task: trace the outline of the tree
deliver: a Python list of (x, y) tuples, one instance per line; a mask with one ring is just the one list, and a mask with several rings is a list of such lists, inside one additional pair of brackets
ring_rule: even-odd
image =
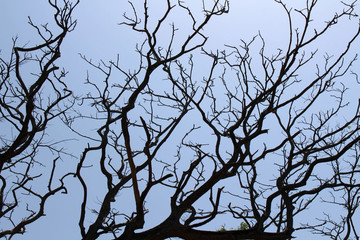
[[(0, 74), (1, 78), (0, 91), (0, 120), (1, 124), (0, 175), (1, 184), (0, 191), (0, 238), (5, 237), (10, 239), (15, 234), (24, 233), (26, 226), (43, 216), (45, 203), (51, 196), (59, 192), (66, 191), (62, 177), (57, 184), (53, 178), (56, 167), (56, 163), (64, 152), (57, 145), (62, 141), (52, 138), (50, 143), (47, 134), (47, 127), (73, 106), (74, 101), (70, 100), (71, 92), (63, 80), (66, 75), (66, 70), (60, 70), (56, 63), (61, 54), (61, 46), (67, 34), (75, 28), (76, 23), (71, 16), (73, 10), (78, 3), (72, 3), (65, 0), (62, 5), (49, 0), (49, 5), (54, 9), (54, 29), (50, 29), (48, 25), (37, 26), (29, 16), (29, 24), (35, 29), (41, 41), (38, 45), (18, 47), (17, 38), (13, 38), (13, 47), (9, 60), (0, 57)], [(40, 153), (49, 151), (53, 152), (54, 157), (43, 159)], [(49, 172), (41, 172), (41, 166), (47, 165), (52, 162)]]
[[(231, 10), (229, 0), (202, 1), (202, 16), (189, 2), (165, 0), (162, 6), (153, 6), (146, 0), (141, 3), (129, 2), (131, 12), (126, 13), (120, 27), (130, 29), (143, 39), (136, 47), (139, 63), (129, 69), (120, 57), (114, 60), (95, 62), (84, 55), (80, 55), (97, 73), (89, 73), (86, 80), (89, 92), (82, 97), (72, 96), (77, 105), (69, 104), (48, 115), (71, 92), (65, 88), (63, 95), (54, 87), (57, 98), (49, 107), (36, 107), (45, 117), (35, 116), (33, 120), (54, 119), (61, 120), (88, 145), (81, 152), (70, 154), (80, 156), (76, 171), (71, 170), (60, 178), (60, 187), (51, 188), (56, 161), (50, 171), (48, 196), (65, 189), (63, 179), (73, 175), (80, 182), (82, 201), (80, 208), (79, 227), (82, 239), (96, 239), (108, 235), (120, 240), (154, 240), (175, 237), (186, 239), (289, 239), (298, 231), (306, 230), (335, 239), (359, 238), (355, 217), (358, 212), (359, 196), (359, 160), (360, 120), (359, 102), (349, 98), (348, 89), (356, 84), (357, 74), (352, 70), (357, 56), (351, 56), (351, 49), (360, 34), (360, 25), (341, 47), (320, 57), (323, 50), (321, 45), (337, 27), (356, 20), (355, 2), (343, 2), (343, 8), (321, 25), (313, 16), (320, 4), (317, 0), (304, 1), (306, 5), (291, 9), (285, 1), (277, 0), (288, 20), (288, 34), (287, 47), (274, 52), (268, 50), (265, 37), (260, 33), (248, 42), (242, 40), (239, 46), (228, 45), (222, 50), (208, 49), (206, 44), (211, 35), (205, 31), (209, 24)], [(57, 11), (54, 18), (65, 34), (73, 29), (75, 22), (71, 20), (71, 13), (75, 5), (65, 1), (65, 8), (49, 2)], [(6, 187), (3, 171), (8, 168), (8, 176), (17, 175), (10, 169), (25, 161), (29, 169), (34, 167), (31, 161), (39, 162), (36, 150), (16, 161), (2, 156), (2, 195)], [(226, 231), (206, 230), (206, 225), (222, 216), (232, 217), (247, 227)], [(327, 212), (322, 216), (302, 222), (302, 216), (320, 203), (340, 208), (343, 213)], [(46, 57), (34, 59), (40, 63), (51, 54), (58, 56), (60, 37), (55, 49), (52, 34), (40, 48), (51, 49), (43, 52)], [(14, 116), (17, 102), (2, 100), (3, 120)], [(91, 205), (94, 177), (100, 186), (102, 196), (97, 207)], [(154, 201), (161, 201), (164, 216), (158, 224), (150, 220), (160, 212), (152, 205)], [(44, 202), (46, 198), (20, 182), (16, 186)], [(20, 152), (25, 154), (30, 143), (39, 149), (41, 142), (29, 138), (28, 143)], [(13, 95), (9, 98), (19, 99), (25, 104), (29, 98), (27, 94)], [(8, 236), (23, 232), (21, 227), (17, 232), (9, 231), (1, 236)], [(26, 172), (21, 174), (28, 182), (34, 178)], [(36, 99), (42, 104), (43, 92), (38, 91)], [(180, 23), (174, 23), (176, 14), (183, 14)], [(10, 142), (4, 139), (6, 146), (21, 141), (15, 139)], [(15, 92), (16, 88), (12, 91), (1, 90), (3, 100), (8, 92)], [(58, 83), (64, 84), (61, 77), (54, 76)], [(11, 86), (10, 78), (4, 78), (3, 82)], [(165, 200), (155, 198), (159, 191)], [(12, 214), (3, 216), (12, 222)], [(50, 70), (41, 67), (43, 74)], [(90, 132), (88, 126), (97, 130)]]

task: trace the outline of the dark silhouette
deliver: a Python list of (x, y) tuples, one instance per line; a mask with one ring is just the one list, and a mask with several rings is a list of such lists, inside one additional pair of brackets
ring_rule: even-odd
[[(225, 50), (207, 49), (206, 27), (232, 9), (228, 0), (215, 0), (210, 4), (204, 0), (201, 15), (183, 2), (166, 0), (155, 15), (151, 10), (153, 4), (145, 0), (139, 5), (134, 1), (129, 1), (131, 12), (127, 12), (119, 27), (137, 32), (142, 39), (135, 50), (139, 60), (137, 65), (127, 70), (120, 59), (96, 63), (81, 54), (82, 59), (88, 63), (91, 69), (103, 75), (89, 73), (84, 88), (89, 86), (89, 93), (82, 97), (74, 96), (64, 83), (65, 71), (58, 75), (54, 62), (60, 55), (60, 45), (67, 32), (72, 31), (76, 23), (70, 16), (75, 5), (66, 1), (62, 8), (50, 3), (57, 10), (54, 20), (63, 31), (60, 35), (44, 37), (45, 43), (33, 48), (14, 48), (13, 61), (8, 65), (2, 62), (1, 108), (2, 124), (6, 124), (17, 130), (18, 135), (11, 139), (4, 138), (1, 153), (1, 217), (13, 221), (10, 213), (19, 206), (16, 193), (22, 191), (39, 198), (42, 207), (27, 220), (16, 224), (8, 230), (1, 229), (0, 236), (8, 237), (24, 231), (24, 225), (34, 221), (44, 213), (43, 205), (48, 197), (62, 190), (66, 192), (63, 178), (76, 177), (82, 187), (80, 213), (78, 226), (83, 240), (97, 239), (105, 234), (120, 240), (158, 240), (176, 237), (187, 240), (234, 239), (278, 240), (291, 238), (298, 231), (308, 231), (335, 239), (359, 238), (354, 217), (359, 203), (360, 112), (358, 102), (349, 102), (347, 90), (356, 84), (357, 76), (352, 67), (357, 57), (349, 52), (360, 34), (359, 26), (339, 48), (319, 58), (323, 43), (330, 41), (329, 34), (346, 21), (358, 21), (354, 3), (344, 3), (343, 8), (324, 23), (316, 22), (317, 0), (305, 1), (304, 9), (294, 9), (277, 0), (287, 16), (289, 33), (287, 48), (268, 53), (265, 39), (260, 33), (249, 42), (241, 41), (239, 46), (224, 46)], [(56, 157), (48, 179), (48, 191), (44, 196), (32, 191), (34, 177), (27, 172), (41, 162), (37, 157), (37, 149), (42, 146), (40, 137), (49, 121), (55, 119), (62, 120), (88, 147), (71, 154), (80, 158), (76, 170), (70, 169), (60, 179), (58, 188), (53, 186)], [(20, 69), (22, 59), (19, 54), (42, 49), (44, 58), (33, 59), (41, 64), (41, 72), (33, 85), (27, 86), (21, 78)], [(206, 224), (216, 220), (220, 216), (235, 219), (247, 228), (222, 231), (207, 228)], [(301, 215), (321, 205), (329, 206), (330, 211), (301, 223)], [(11, 189), (5, 176), (17, 175), (19, 179)], [(167, 214), (159, 223), (151, 219), (160, 212)], [(91, 192), (96, 187), (102, 194), (93, 200)], [(47, 93), (56, 95), (55, 100), (49, 102), (44, 100)], [(21, 173), (11, 169), (20, 164), (26, 164)], [(88, 125), (96, 129), (96, 134), (86, 135)], [(50, 91), (40, 91), (44, 83), (50, 83)], [(157, 201), (162, 202), (161, 210), (151, 205)], [(99, 203), (96, 209), (90, 206), (95, 200)], [(340, 207), (341, 211), (332, 211), (331, 206)], [(69, 97), (68, 104), (59, 104)], [(93, 186), (95, 177), (99, 185)], [(61, 155), (62, 149), (54, 152)]]

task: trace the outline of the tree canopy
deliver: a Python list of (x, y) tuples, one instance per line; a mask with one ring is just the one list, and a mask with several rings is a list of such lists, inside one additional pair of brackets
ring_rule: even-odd
[[(163, 0), (156, 4), (146, 0), (128, 2), (117, 26), (121, 35), (115, 57), (110, 59), (81, 52), (77, 58), (87, 65), (66, 68), (74, 63), (61, 61), (66, 53), (64, 46), (77, 29), (77, 9), (86, 5), (79, 0), (47, 0), (53, 14), (48, 23), (37, 24), (29, 16), (29, 24), (38, 36), (24, 45), (18, 43), (27, 36), (14, 37), (12, 46), (0, 46), (0, 50), (12, 48), (9, 55), (0, 54), (0, 127), (0, 238), (9, 239), (25, 237), (35, 223), (45, 219), (55, 219), (47, 214), (55, 206), (68, 216), (60, 222), (76, 219), (77, 227), (74, 239), (160, 240), (172, 238), (204, 240), (247, 239), (261, 240), (290, 239), (304, 232), (333, 239), (359, 239), (360, 159), (360, 110), (358, 68), (356, 46), (360, 32), (357, 1), (338, 1), (334, 4), (315, 0), (288, 1), (273, 0), (286, 22), (267, 31), (282, 39), (282, 43), (271, 42), (271, 35), (259, 32), (248, 40), (221, 36), (213, 26), (233, 10), (234, 0), (194, 1)], [(244, 23), (232, 17), (223, 27), (242, 35)], [(83, 78), (74, 77), (70, 71), (77, 71)], [(225, 226), (223, 222), (235, 224), (233, 228)], [(93, 47), (106, 46), (106, 40)], [(62, 199), (70, 199), (65, 206)], [(336, 39), (336, 47), (330, 44)], [(98, 30), (93, 26), (94, 35)]]

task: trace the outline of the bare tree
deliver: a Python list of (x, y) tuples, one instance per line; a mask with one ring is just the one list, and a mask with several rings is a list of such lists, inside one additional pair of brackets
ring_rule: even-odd
[[(37, 220), (44, 215), (44, 206), (49, 197), (59, 192), (66, 191), (62, 177), (57, 184), (54, 178), (56, 167), (56, 163), (64, 151), (58, 146), (62, 139), (52, 139), (49, 143), (46, 136), (49, 123), (54, 122), (74, 104), (68, 100), (72, 94), (63, 80), (66, 75), (66, 70), (60, 70), (56, 63), (61, 54), (61, 46), (67, 34), (75, 29), (76, 23), (72, 18), (72, 13), (78, 2), (74, 3), (65, 0), (61, 2), (48, 0), (49, 4), (54, 11), (54, 29), (46, 24), (39, 26), (29, 17), (29, 23), (37, 33), (42, 42), (36, 45), (19, 47), (17, 43), (17, 38), (13, 38), (13, 45), (10, 59), (0, 58), (0, 74), (1, 78), (0, 91), (0, 122), (1, 126), (0, 173), (0, 238), (10, 239), (17, 234), (23, 234), (27, 225)], [(38, 154), (45, 151), (51, 154)]]
[[(44, 212), (44, 204), (50, 195), (66, 190), (63, 179), (73, 175), (82, 185), (79, 225), (81, 238), (87, 240), (105, 237), (122, 240), (158, 240), (176, 237), (187, 240), (230, 239), (290, 239), (299, 231), (308, 231), (335, 239), (359, 239), (356, 216), (359, 204), (360, 102), (348, 97), (349, 88), (357, 85), (357, 76), (352, 67), (358, 55), (351, 56), (351, 50), (360, 33), (359, 24), (344, 44), (332, 52), (322, 54), (322, 43), (343, 24), (358, 20), (354, 2), (342, 2), (343, 7), (322, 25), (316, 20), (317, 0), (304, 0), (304, 7), (293, 9), (280, 0), (276, 0), (288, 20), (287, 47), (272, 53), (261, 32), (250, 41), (241, 41), (238, 46), (227, 45), (222, 49), (208, 49), (206, 44), (211, 35), (207, 34), (207, 27), (215, 20), (231, 10), (229, 0), (201, 1), (201, 11), (196, 10), (197, 5), (181, 1), (163, 0), (162, 4), (154, 5), (148, 1), (129, 1), (130, 10), (123, 15), (124, 21), (118, 26), (138, 34), (140, 40), (135, 49), (139, 61), (130, 69), (120, 55), (116, 60), (95, 62), (84, 55), (80, 55), (97, 74), (88, 73), (85, 86), (89, 86), (89, 93), (79, 99), (79, 105), (63, 101), (72, 95), (62, 80), (66, 72), (57, 73), (54, 62), (60, 55), (60, 46), (67, 32), (72, 31), (77, 23), (70, 16), (76, 4), (64, 1), (62, 8), (48, 0), (55, 10), (55, 21), (62, 31), (59, 35), (53, 35), (46, 25), (41, 29), (30, 21), (45, 42), (35, 47), (14, 48), (11, 62), (2, 61), (1, 114), (4, 124), (13, 128), (18, 134), (10, 139), (2, 137), (3, 147), (1, 151), (1, 216), (11, 227), (0, 234), (10, 238), (17, 233), (24, 233), (24, 226), (39, 218)], [(61, 177), (57, 187), (53, 186), (56, 163), (64, 151), (50, 144), (42, 144), (48, 122), (60, 119), (88, 145), (80, 153), (76, 170)], [(36, 158), (38, 151), (44, 146), (58, 154), (46, 179), (45, 193), (34, 190), (40, 176), (32, 173), (33, 167), (44, 163)], [(40, 207), (37, 211), (26, 206), (21, 209), (30, 214), (17, 222), (16, 210), (21, 208), (17, 197), (19, 192), (40, 199)], [(34, 61), (41, 67), (32, 86), (20, 74), (26, 59)], [(217, 231), (207, 225), (223, 217), (240, 223), (238, 229)], [(325, 212), (303, 222), (307, 214), (318, 206), (329, 206), (342, 210)], [(50, 96), (45, 99), (42, 89), (46, 86)], [(18, 180), (10, 186), (9, 176)], [(161, 202), (161, 207), (155, 207), (153, 202)], [(30, 52), (38, 52), (37, 57), (30, 56)]]
[[(251, 42), (243, 42), (238, 46), (229, 46), (223, 51), (206, 50), (205, 45), (208, 38), (204, 32), (211, 19), (228, 12), (230, 2), (217, 0), (210, 6), (203, 0), (203, 16), (199, 16), (181, 1), (174, 3), (168, 0), (161, 16), (151, 14), (151, 4), (146, 0), (141, 7), (131, 2), (132, 14), (125, 14), (123, 24), (145, 37), (137, 47), (139, 66), (133, 69), (124, 69), (120, 60), (96, 63), (82, 55), (83, 59), (104, 75), (102, 82), (89, 76), (86, 82), (94, 89), (82, 100), (94, 106), (95, 113), (84, 117), (101, 122), (94, 140), (82, 153), (76, 174), (83, 187), (83, 199), (79, 224), (83, 239), (95, 239), (104, 234), (113, 234), (114, 239), (165, 239), (171, 237), (186, 239), (290, 239), (296, 231), (305, 229), (337, 239), (359, 238), (353, 218), (358, 206), (359, 194), (359, 103), (348, 103), (346, 99), (348, 84), (342, 78), (351, 76), (351, 67), (358, 56), (346, 57), (359, 34), (359, 29), (355, 30), (351, 38), (342, 47), (340, 52), (330, 53), (318, 59), (320, 42), (340, 23), (357, 17), (354, 9), (355, 3), (345, 4), (343, 9), (322, 25), (313, 24), (313, 14), (319, 2), (315, 0), (306, 1), (305, 9), (292, 9), (278, 0), (288, 18), (288, 47), (272, 54), (266, 54), (266, 40), (259, 33)], [(89, 185), (84, 174), (90, 164), (98, 164), (99, 170), (106, 180), (106, 191), (99, 207), (89, 212)], [(301, 223), (296, 219), (322, 199), (326, 203), (344, 206), (347, 211), (337, 223), (330, 213), (317, 222)], [(229, 215), (247, 225), (248, 229), (224, 231), (205, 231), (201, 228), (221, 215)], [(144, 226), (159, 210), (150, 208), (151, 196), (159, 191), (168, 196), (168, 215), (159, 224)], [(172, 12), (184, 11), (183, 23), (189, 20), (191, 28), (182, 28), (174, 23)], [(301, 27), (292, 21), (294, 17), (301, 17)], [(85, 226), (89, 215), (95, 218), (90, 225)], [(204, 76), (200, 76), (205, 63), (209, 63)], [(258, 53), (252, 50), (260, 43)], [(133, 198), (132, 204), (122, 202)], [(333, 198), (324, 198), (329, 193)], [(170, 24), (169, 32), (164, 30)], [(325, 100), (327, 105), (319, 105)]]

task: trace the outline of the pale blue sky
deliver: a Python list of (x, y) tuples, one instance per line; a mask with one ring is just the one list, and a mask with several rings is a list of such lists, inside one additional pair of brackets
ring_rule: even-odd
[[(76, 93), (82, 93), (87, 70), (91, 68), (81, 60), (78, 53), (83, 54), (96, 61), (102, 59), (106, 61), (114, 59), (118, 53), (125, 66), (135, 64), (138, 58), (134, 50), (135, 44), (141, 40), (141, 36), (128, 30), (123, 26), (117, 24), (122, 21), (122, 15), (125, 9), (130, 9), (127, 1), (105, 0), (101, 1), (91, 0), (83, 0), (74, 12), (74, 18), (78, 19), (78, 26), (65, 40), (63, 47), (62, 57), (59, 64), (70, 72), (67, 78), (70, 88), (74, 88)], [(272, 1), (266, 0), (230, 0), (230, 14), (213, 19), (205, 30), (210, 37), (205, 49), (224, 49), (224, 44), (237, 45), (240, 39), (248, 41), (260, 31), (267, 43), (267, 49), (269, 53), (279, 48), (286, 48), (288, 33), (286, 22), (287, 18), (280, 6)], [(73, 239), (80, 239), (78, 226), (79, 208), (81, 199), (77, 195), (79, 184), (75, 179), (67, 179), (69, 195), (57, 195), (47, 203), (46, 216), (28, 227), (26, 234), (14, 237), (13, 240), (28, 239), (50, 239), (54, 240)], [(27, 23), (27, 16), (31, 16), (34, 22), (40, 24), (52, 21), (51, 16), (52, 9), (48, 6), (47, 1), (11, 0), (0, 2), (0, 42), (1, 56), (7, 58), (11, 44), (11, 38), (17, 35), (20, 43), (36, 44), (34, 31)], [(321, 45), (322, 51), (332, 51), (336, 53), (342, 49), (337, 47), (343, 40), (348, 38), (356, 29), (357, 21), (345, 23), (335, 32)], [(331, 10), (339, 6), (337, 1), (321, 1), (324, 7), (318, 10), (318, 14), (323, 20), (330, 15)], [(89, 182), (93, 184), (90, 190), (94, 198), (90, 200), (91, 205), (97, 207), (96, 196), (101, 196), (101, 188), (96, 188), (99, 181), (89, 171)], [(217, 221), (209, 225), (213, 228), (220, 228), (224, 223), (229, 229), (238, 227), (238, 222), (225, 222)], [(75, 151), (73, 155), (80, 156), (82, 148), (86, 142), (75, 142), (68, 148)], [(167, 199), (157, 201), (158, 195), (156, 194), (149, 197), (155, 200), (153, 207), (163, 209), (163, 204)], [(55, 125), (52, 132), (67, 139), (68, 130), (59, 130)], [(159, 222), (167, 213), (165, 212), (152, 217), (154, 222)], [(69, 159), (63, 165), (74, 167), (77, 159)], [(356, 97), (357, 89), (353, 88), (350, 96)], [(304, 234), (297, 239), (313, 239)], [(182, 16), (174, 17), (174, 22), (181, 21)], [(155, 0), (157, 5), (163, 1)], [(323, 24), (320, 20), (314, 24)], [(157, 7), (152, 11), (162, 9)], [(321, 239), (318, 235), (315, 239)]]

